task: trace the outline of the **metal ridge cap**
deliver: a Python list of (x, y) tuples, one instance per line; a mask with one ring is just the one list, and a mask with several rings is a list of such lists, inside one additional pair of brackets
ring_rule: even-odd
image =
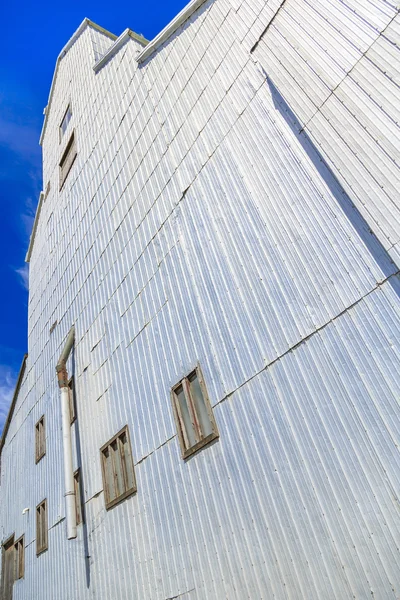
[(179, 26), (187, 20), (206, 0), (191, 0), (165, 28), (154, 38), (138, 56), (135, 60), (139, 63), (143, 62), (146, 59), (162, 44), (179, 28)]
[(65, 55), (82, 32), (89, 26), (104, 34), (114, 40), (118, 39), (116, 35), (103, 28), (87, 18), (84, 18), (82, 22), (74, 33), (62, 49), (57, 58), (54, 72), (50, 88), (48, 103), (44, 110), (44, 114), (45, 116), (39, 140), (39, 144), (42, 145), (47, 123), (47, 117), (52, 98), (54, 86), (59, 64), (61, 60)]
[(40, 192), (38, 205), (35, 216), (31, 234), (28, 248), (25, 260), (26, 263), (29, 263), (31, 256), (35, 239), (36, 233), (37, 228), (40, 215), (44, 197), (44, 191)]
[(115, 41), (114, 43), (107, 51), (97, 63), (93, 66), (93, 71), (98, 72), (104, 65), (109, 59), (113, 57), (124, 44), (128, 39), (132, 39), (145, 46), (150, 42), (147, 39), (131, 30), (132, 29), (127, 28)]

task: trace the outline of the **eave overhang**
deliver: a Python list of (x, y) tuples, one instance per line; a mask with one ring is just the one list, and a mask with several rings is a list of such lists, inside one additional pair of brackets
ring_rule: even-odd
[(114, 43), (99, 61), (95, 64), (93, 68), (95, 72), (99, 71), (119, 50), (129, 39), (133, 39), (145, 47), (150, 42), (142, 36), (137, 34), (130, 29), (126, 29), (115, 41)]
[(43, 191), (40, 193), (38, 205), (35, 216), (32, 231), (30, 237), (29, 245), (25, 259), (25, 262), (28, 263), (30, 262), (32, 252), (39, 219), (45, 195)]
[(12, 400), (7, 417), (5, 423), (1, 439), (0, 440), (0, 456), (2, 451), (11, 421), (22, 382), (25, 371), (26, 366), (26, 362), (28, 354), (25, 354), (22, 362), (18, 376), (17, 381)]

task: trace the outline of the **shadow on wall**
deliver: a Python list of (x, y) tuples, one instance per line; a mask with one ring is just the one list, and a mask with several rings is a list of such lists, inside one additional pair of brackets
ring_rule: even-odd
[[(82, 459), (81, 445), (79, 423), (79, 414), (78, 418), (74, 421), (76, 450), (77, 456), (78, 467), (80, 470), (80, 477), (82, 508), (82, 521), (83, 545), (85, 565), (86, 584), (87, 588), (90, 588), (91, 575), (90, 574), (90, 560), (88, 536), (87, 523), (85, 512), (84, 494), (83, 494), (85, 478), (85, 473), (82, 467), (83, 462)], [(73, 347), (71, 358), (72, 367), (71, 371), (73, 375), (76, 373), (75, 349)]]
[[(398, 272), (398, 269), (383, 246), (377, 238), (362, 215), (354, 205), (336, 177), (324, 160), (317, 148), (290, 107), (268, 75), (264, 72), (271, 94), (275, 108), (279, 111), (317, 170), (319, 174), (326, 184), (343, 212), (387, 278)], [(400, 294), (399, 281), (392, 277), (389, 281), (398, 296)]]

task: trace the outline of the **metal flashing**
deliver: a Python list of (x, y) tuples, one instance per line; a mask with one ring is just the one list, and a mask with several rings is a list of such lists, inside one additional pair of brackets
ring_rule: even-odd
[(178, 29), (206, 0), (192, 0), (189, 4), (185, 6), (179, 14), (150, 42), (148, 44), (144, 50), (140, 53), (136, 59), (138, 63), (142, 63)]
[(93, 71), (97, 72), (109, 61), (130, 38), (145, 46), (150, 43), (147, 39), (142, 36), (137, 34), (128, 28), (116, 39), (114, 43), (109, 49), (103, 57), (93, 66)]
[(25, 262), (29, 263), (31, 257), (37, 228), (40, 215), (43, 202), (44, 200), (45, 194), (42, 190), (40, 193), (38, 205), (35, 216), (31, 235), (27, 252), (25, 259)]
[(2, 435), (0, 439), (0, 456), (2, 451), (11, 421), (15, 406), (18, 396), (22, 381), (25, 371), (28, 354), (25, 354), (23, 358), (22, 362), (18, 376), (16, 385), (12, 400), (6, 420), (4, 426)]

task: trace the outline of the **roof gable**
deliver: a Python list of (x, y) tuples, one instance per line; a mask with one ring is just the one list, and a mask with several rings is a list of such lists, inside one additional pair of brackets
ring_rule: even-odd
[[(46, 129), (48, 119), (48, 115), (51, 108), (51, 104), (56, 80), (59, 66), (61, 61), (73, 45), (79, 36), (89, 27), (98, 32), (101, 33), (110, 39), (110, 45), (117, 39), (116, 35), (106, 30), (87, 18), (85, 18), (81, 24), (63, 48), (57, 58), (56, 65), (50, 89), (49, 98), (48, 103), (44, 110), (44, 121), (39, 141), (39, 144), (42, 145)], [(99, 49), (95, 50), (95, 59), (98, 60), (99, 54)]]

